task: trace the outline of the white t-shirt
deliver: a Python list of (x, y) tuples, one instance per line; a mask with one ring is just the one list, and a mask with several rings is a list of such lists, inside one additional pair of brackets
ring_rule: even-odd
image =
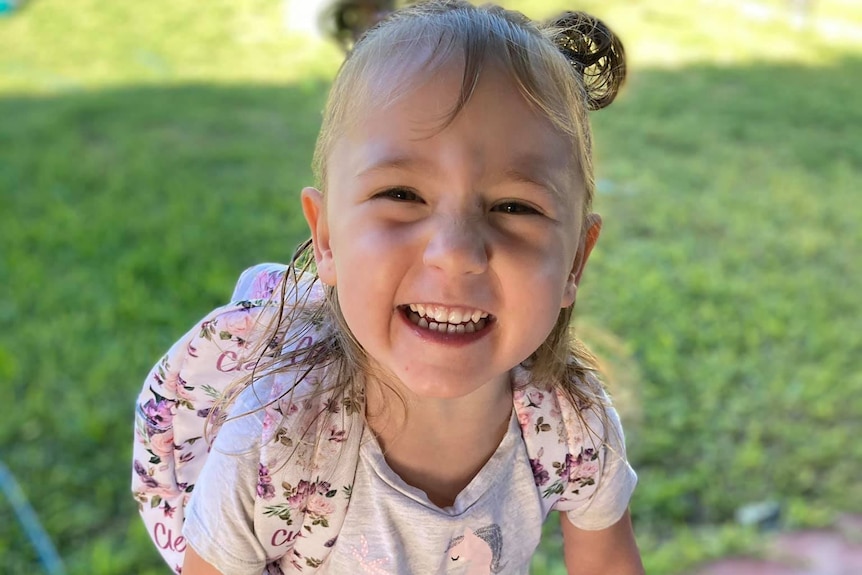
[(508, 573), (527, 574), (532, 554), (538, 545), (544, 520), (541, 502), (537, 491), (517, 420), (513, 416), (507, 433), (491, 458), (456, 499), (452, 506), (442, 509), (430, 502), (424, 492), (405, 483), (387, 464), (373, 435), (366, 428), (351, 502), (341, 532), (323, 571), (326, 575), (349, 573), (399, 574), (406, 573)]
[[(423, 491), (406, 484), (388, 465), (371, 431), (365, 428), (352, 494), (340, 532), (318, 574), (526, 574), (541, 536), (545, 513), (517, 418), (513, 414), (507, 434), (491, 458), (456, 499), (453, 506), (441, 509), (429, 501)], [(196, 552), (226, 575), (258, 575), (264, 571), (265, 553), (254, 534), (253, 522), (255, 491), (258, 480), (259, 451), (249, 447), (250, 438), (260, 437), (264, 417), (258, 413), (231, 421), (221, 429), (201, 475), (188, 509), (183, 533)], [(575, 525), (587, 529), (602, 529), (617, 522), (626, 509), (637, 478), (624, 458), (625, 447), (613, 441), (615, 437), (622, 441), (622, 431), (613, 412), (608, 450), (617, 455), (608, 455), (597, 487), (588, 507), (568, 516)]]

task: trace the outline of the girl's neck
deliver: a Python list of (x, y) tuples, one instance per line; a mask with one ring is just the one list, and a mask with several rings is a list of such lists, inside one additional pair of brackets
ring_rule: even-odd
[(507, 379), (504, 385), (488, 384), (467, 396), (451, 399), (425, 398), (407, 395), (402, 389), (400, 399), (393, 389), (378, 383), (369, 383), (366, 392), (368, 425), (375, 434), (390, 467), (407, 483), (424, 491), (432, 502), (441, 507), (449, 506), (495, 452), (507, 430), (513, 408), (511, 384)]

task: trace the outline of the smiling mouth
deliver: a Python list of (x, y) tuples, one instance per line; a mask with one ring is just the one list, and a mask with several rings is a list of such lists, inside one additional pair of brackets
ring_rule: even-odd
[(420, 304), (411, 304), (401, 308), (411, 323), (423, 329), (445, 334), (462, 334), (473, 333), (483, 330), (494, 319), (491, 315), (478, 309), (450, 308), (444, 306)]

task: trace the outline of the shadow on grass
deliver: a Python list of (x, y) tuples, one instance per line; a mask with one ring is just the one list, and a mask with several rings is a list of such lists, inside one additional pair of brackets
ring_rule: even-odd
[[(630, 430), (631, 457), (642, 474), (633, 506), (637, 522), (663, 538), (683, 525), (725, 523), (740, 504), (774, 496), (803, 515), (816, 506), (834, 510), (848, 501), (859, 501), (860, 448), (847, 446), (848, 433), (860, 435), (859, 377), (862, 346), (855, 294), (862, 293), (856, 260), (860, 245), (857, 185), (862, 167), (862, 108), (855, 103), (862, 84), (862, 58), (847, 58), (828, 68), (761, 65), (744, 68), (698, 67), (672, 71), (638, 70), (619, 104), (595, 116), (600, 174), (598, 205), (607, 218), (606, 232), (579, 306), (594, 324), (605, 326), (631, 348), (644, 381), (634, 382), (645, 418)], [(164, 572), (138, 521), (129, 492), (133, 400), (151, 363), (200, 316), (225, 300), (239, 271), (258, 261), (285, 261), (305, 230), (298, 208), (298, 190), (312, 181), (309, 165), (327, 86), (311, 82), (292, 86), (149, 86), (100, 92), (0, 99), (0, 199), (4, 205), (0, 219), (0, 380), (6, 394), (0, 428), (3, 457), (19, 479), (73, 573)], [(0, 562), (10, 574), (35, 572), (36, 558), (16, 523), (0, 522)], [(792, 425), (763, 415), (779, 407), (792, 416)], [(542, 559), (554, 565), (555, 547), (545, 545)]]

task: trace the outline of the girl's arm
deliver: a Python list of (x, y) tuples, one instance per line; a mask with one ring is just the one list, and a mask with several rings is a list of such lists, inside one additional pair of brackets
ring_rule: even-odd
[(644, 575), (644, 570), (634, 535), (628, 509), (618, 522), (607, 528), (594, 531), (584, 530), (574, 526), (564, 512), (560, 513), (564, 547), (565, 564), (569, 575)]
[(185, 551), (184, 561), (182, 571), (183, 575), (222, 575), (221, 571), (214, 567), (199, 556), (189, 544)]

